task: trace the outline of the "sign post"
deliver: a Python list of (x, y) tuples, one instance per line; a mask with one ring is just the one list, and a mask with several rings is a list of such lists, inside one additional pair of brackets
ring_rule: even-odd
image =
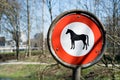
[(80, 80), (81, 76), (81, 67), (78, 67), (73, 69), (72, 80)]
[(57, 17), (56, 18), (52, 23), (49, 29), (47, 36), (47, 40), (49, 49), (53, 57), (60, 63), (65, 66), (73, 69), (73, 80), (80, 80), (80, 72), (81, 68), (85, 68), (90, 66), (98, 62), (101, 58), (103, 54), (104, 49), (106, 40), (105, 33), (103, 26), (99, 20), (92, 14), (86, 11), (76, 10), (71, 10), (73, 11), (68, 11), (61, 14)]

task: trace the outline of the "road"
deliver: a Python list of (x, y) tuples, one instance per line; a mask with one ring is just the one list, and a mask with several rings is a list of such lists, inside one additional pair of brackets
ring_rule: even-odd
[[(27, 65), (31, 64), (36, 65), (46, 65), (57, 64), (55, 63), (47, 63), (35, 62), (27, 62), (14, 60), (9, 60), (11, 61), (4, 62), (0, 62), (0, 65), (14, 65), (18, 64), (18, 65), (22, 64)], [(118, 64), (114, 65), (117, 67), (120, 67), (120, 65)], [(103, 64), (99, 64), (99, 66), (106, 66)], [(107, 65), (110, 67), (112, 67), (112, 65), (110, 64)]]
[(39, 65), (49, 65), (54, 64), (56, 63), (52, 63), (50, 64), (46, 63), (34, 62), (27, 62), (14, 60), (9, 60), (11, 61), (4, 62), (0, 62), (0, 65), (13, 65), (20, 64), (18, 65), (22, 64), (26, 65), (30, 64)]

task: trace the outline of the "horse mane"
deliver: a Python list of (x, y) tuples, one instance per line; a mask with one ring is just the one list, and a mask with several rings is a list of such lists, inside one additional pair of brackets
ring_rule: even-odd
[(70, 29), (68, 29), (70, 32), (71, 34), (71, 32), (75, 34), (77, 34), (75, 32)]
[(67, 29), (70, 31), (74, 33), (75, 32), (70, 29)]

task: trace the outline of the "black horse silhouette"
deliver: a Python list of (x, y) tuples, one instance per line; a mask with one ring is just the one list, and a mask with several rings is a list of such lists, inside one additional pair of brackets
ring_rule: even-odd
[(87, 46), (89, 46), (89, 39), (88, 35), (83, 34), (79, 35), (78, 35), (71, 30), (72, 29), (67, 29), (67, 30), (66, 34), (70, 33), (71, 45), (71, 49), (74, 49), (75, 47), (75, 41), (82, 40), (82, 41), (84, 45), (83, 44), (83, 48), (84, 50), (85, 46), (87, 51)]

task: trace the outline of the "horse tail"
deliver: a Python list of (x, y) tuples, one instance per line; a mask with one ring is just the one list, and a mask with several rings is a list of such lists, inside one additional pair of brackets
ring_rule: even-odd
[(87, 44), (89, 47), (89, 39), (88, 35), (86, 35), (87, 39)]

